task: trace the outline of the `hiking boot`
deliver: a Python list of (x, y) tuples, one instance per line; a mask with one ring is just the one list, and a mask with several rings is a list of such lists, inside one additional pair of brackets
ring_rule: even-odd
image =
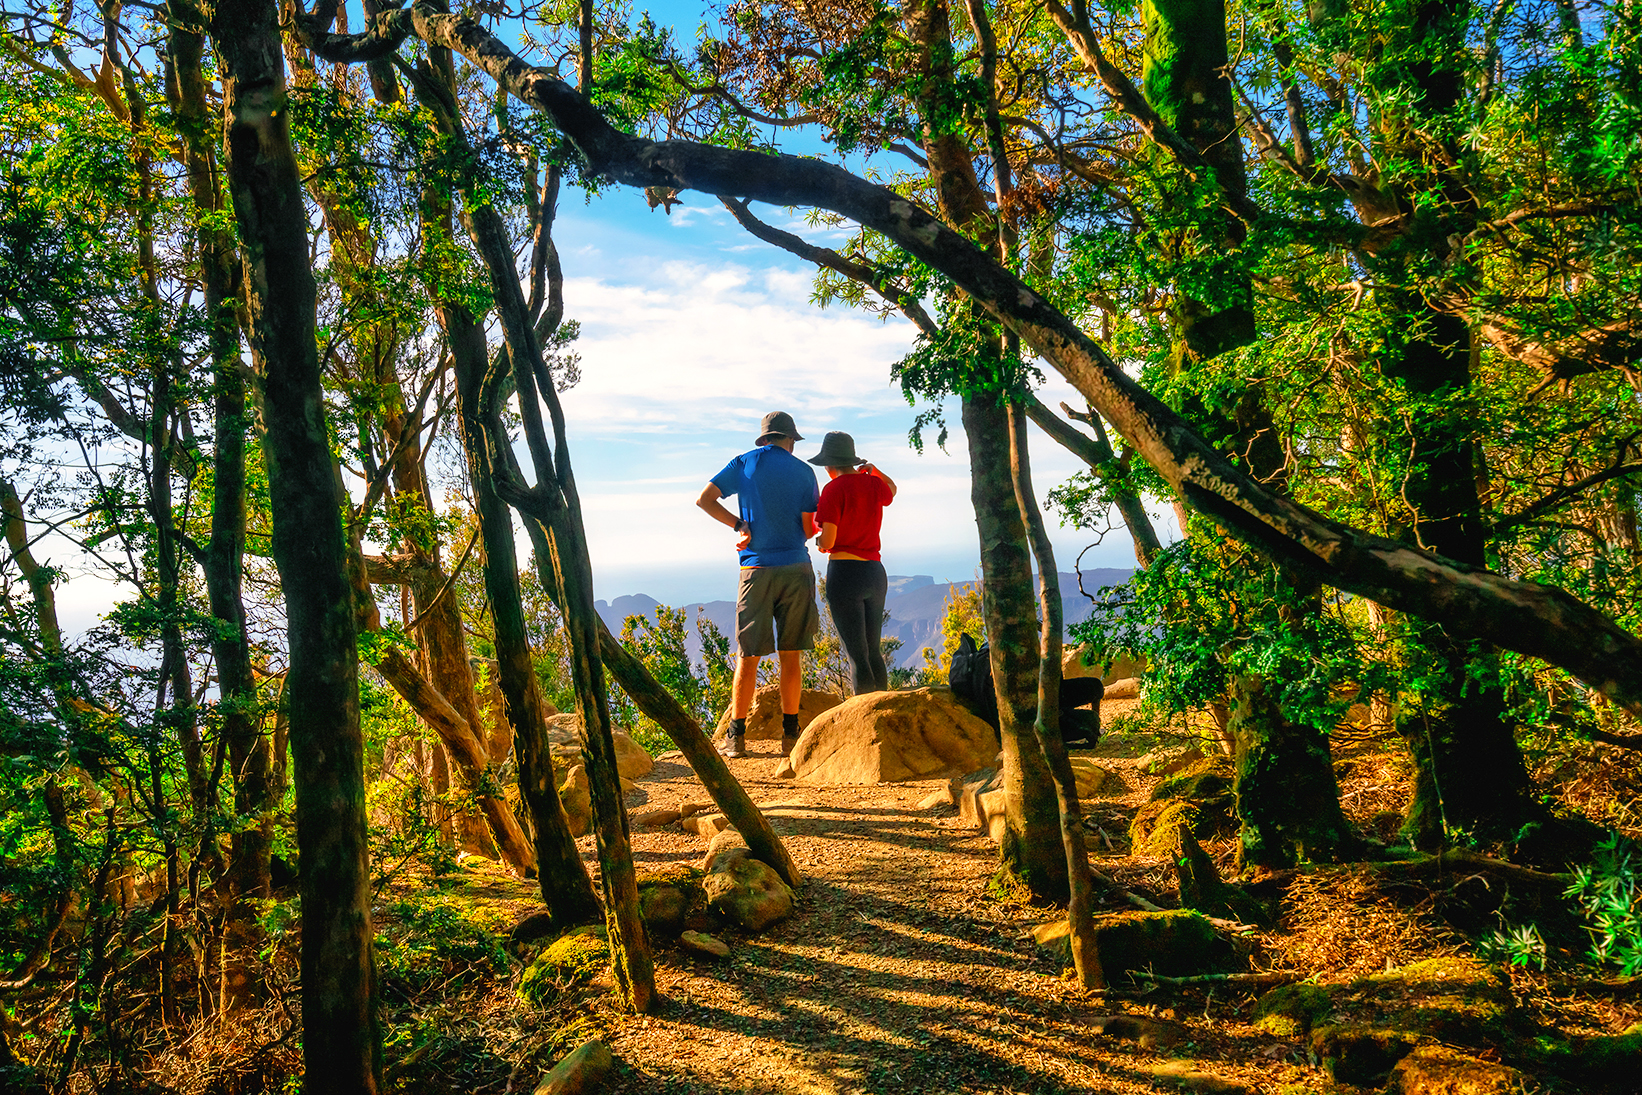
[(784, 734), (781, 740), (781, 755), (785, 757), (789, 756), (796, 745), (798, 740), (798, 734)]
[(737, 759), (747, 756), (744, 734), (732, 734), (726, 736), (725, 745), (719, 750), (723, 756), (730, 759)]

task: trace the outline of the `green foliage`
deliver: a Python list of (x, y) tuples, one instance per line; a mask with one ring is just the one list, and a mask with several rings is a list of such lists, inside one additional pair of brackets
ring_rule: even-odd
[(1200, 534), (1171, 544), (1149, 566), (1109, 593), (1109, 600), (1086, 620), (1070, 628), (1073, 638), (1102, 650), (1126, 650), (1147, 658), (1145, 707), (1178, 715), (1224, 699), (1232, 675), (1251, 674), (1267, 679), (1285, 716), (1291, 721), (1329, 731), (1365, 689), (1383, 681), (1384, 669), (1363, 655), (1360, 639), (1341, 613), (1311, 611), (1310, 596), (1295, 589), (1274, 567), (1248, 551)]
[(703, 671), (700, 680), (705, 714), (715, 724), (719, 713), (729, 708), (733, 686), (734, 662), (732, 658), (729, 640), (705, 614), (703, 610), (698, 609), (696, 625), (701, 646)]
[(923, 662), (919, 684), (941, 684), (946, 682), (951, 666), (952, 655), (956, 651), (962, 636), (967, 633), (978, 645), (986, 641), (986, 630), (979, 582), (974, 584), (952, 585), (944, 601), (944, 610), (940, 627), (942, 647), (939, 652), (927, 646), (922, 652)]
[(1617, 965), (1626, 977), (1642, 973), (1642, 853), (1633, 841), (1614, 833), (1596, 848), (1592, 864), (1575, 868), (1573, 884), (1566, 891), (1580, 906), (1593, 939), (1592, 958), (1599, 962)]
[[(686, 650), (686, 618), (684, 610), (658, 604), (653, 621), (644, 615), (626, 616), (620, 636), (622, 644), (642, 662), (653, 677), (701, 722), (709, 722), (705, 701), (707, 697), (707, 682), (698, 676)], [(624, 693), (619, 698), (624, 723), (632, 727), (636, 740), (650, 748), (649, 743), (666, 743), (662, 748), (672, 748), (671, 743), (660, 726), (638, 712)]]
[(510, 962), (504, 945), (506, 924), (495, 910), (457, 895), (425, 890), (384, 907), (375, 942), (379, 973), (385, 992), (413, 993), (437, 986), (457, 987), (469, 978), (486, 979), (506, 971)]
[(1547, 959), (1546, 945), (1536, 926), (1531, 923), (1497, 930), (1479, 941), (1478, 954), (1486, 960), (1515, 967), (1544, 969)]

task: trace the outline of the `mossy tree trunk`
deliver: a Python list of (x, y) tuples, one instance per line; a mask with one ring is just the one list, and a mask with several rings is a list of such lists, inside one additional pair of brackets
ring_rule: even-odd
[[(1436, 621), (1411, 622), (1403, 660), (1428, 684), (1402, 701), (1396, 725), (1415, 762), (1415, 785), (1403, 831), (1420, 848), (1437, 848), (1459, 831), (1487, 839), (1507, 838), (1544, 813), (1533, 799), (1491, 649), (1458, 642)], [(1440, 311), (1424, 296), (1388, 289), (1388, 313), (1407, 317), (1380, 358), (1380, 373), (1398, 389), (1409, 430), (1389, 457), (1401, 463), (1400, 492), (1411, 519), (1392, 533), (1423, 548), (1480, 567), (1487, 563), (1486, 529), (1478, 483), (1482, 456), (1473, 418), (1464, 411), (1471, 399), (1472, 333), (1463, 319)], [(1452, 136), (1469, 63), (1464, 33), (1471, 7), (1468, 0), (1426, 0), (1397, 31), (1409, 62), (1387, 67), (1381, 78), (1403, 83), (1411, 93), (1404, 115), (1387, 117), (1378, 128), (1384, 144), (1376, 158), (1455, 165), (1464, 159)], [(1478, 207), (1460, 168), (1438, 168), (1432, 176), (1411, 180), (1394, 197), (1405, 228), (1401, 239), (1374, 256), (1387, 285), (1399, 285), (1414, 242), (1419, 252), (1447, 260), (1451, 241), (1476, 228)], [(1415, 203), (1413, 188), (1423, 188), (1422, 200)]]
[[(1356, 844), (1342, 815), (1326, 735), (1288, 720), (1266, 680), (1241, 672), (1228, 679), (1229, 707), (1225, 728), (1235, 755), (1235, 784), (1240, 825), (1240, 862), (1273, 866), (1290, 865), (1297, 854), (1324, 860), (1336, 859)], [(1212, 165), (1221, 189), (1238, 198), (1247, 197), (1247, 182), (1231, 84), (1225, 74), (1229, 56), (1224, 0), (1147, 0), (1143, 7), (1146, 30), (1144, 96), (1162, 119)], [(1177, 291), (1175, 368), (1188, 374), (1209, 360), (1253, 342), (1257, 335), (1251, 278), (1236, 256), (1246, 239), (1246, 225), (1219, 212), (1200, 219), (1198, 249), (1222, 254), (1210, 282), (1215, 298), (1202, 300)], [(1286, 457), (1259, 383), (1249, 383), (1230, 407), (1212, 407), (1198, 399), (1184, 410), (1233, 458), (1277, 491), (1287, 494)], [(1316, 581), (1277, 563), (1276, 580), (1287, 589), (1289, 623), (1300, 630), (1321, 608)]]
[(354, 606), (342, 520), (344, 494), (330, 450), (315, 330), (315, 291), (302, 186), (290, 140), (279, 14), (273, 0), (218, 0), (206, 10), (222, 76), (230, 193), (239, 228), (252, 347), (262, 374), (266, 414), (264, 444), (273, 521), (272, 548), (287, 608), (289, 658), (285, 690), (294, 768), (302, 908), (300, 964), (305, 1091), (310, 1095), (375, 1093), (382, 1088), (381, 1038), (377, 1010)]

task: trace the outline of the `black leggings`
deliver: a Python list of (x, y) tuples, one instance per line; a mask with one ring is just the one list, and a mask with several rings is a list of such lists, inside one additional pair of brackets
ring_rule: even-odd
[(888, 690), (888, 672), (881, 645), (884, 606), (887, 595), (887, 575), (880, 561), (830, 560), (827, 569), (825, 596), (833, 621), (851, 665), (854, 691), (857, 695)]

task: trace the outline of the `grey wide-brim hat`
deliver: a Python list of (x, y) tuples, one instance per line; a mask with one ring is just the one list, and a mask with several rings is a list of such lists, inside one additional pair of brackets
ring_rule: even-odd
[(768, 413), (762, 418), (760, 433), (754, 444), (763, 446), (778, 438), (789, 438), (795, 441), (804, 439), (797, 431), (795, 424), (790, 414), (778, 411)]
[(826, 467), (853, 467), (868, 462), (856, 456), (853, 438), (848, 433), (833, 431), (826, 434), (820, 452), (807, 461), (815, 465)]

